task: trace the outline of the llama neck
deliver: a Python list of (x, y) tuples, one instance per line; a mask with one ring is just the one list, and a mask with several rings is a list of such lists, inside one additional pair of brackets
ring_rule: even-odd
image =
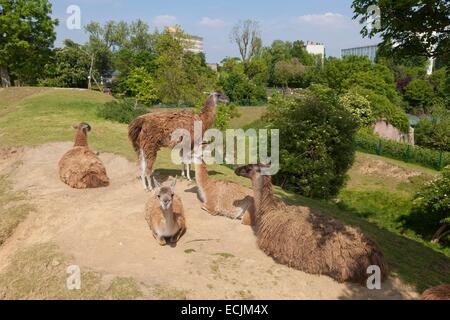
[(216, 107), (216, 99), (214, 96), (210, 96), (207, 100), (201, 112), (200, 117), (203, 123), (203, 127), (204, 131), (212, 126), (215, 120), (217, 108)]
[(75, 139), (74, 147), (87, 147), (88, 145), (87, 138), (87, 134), (84, 130), (79, 129), (76, 134)]
[(210, 181), (208, 174), (207, 168), (205, 163), (203, 161), (200, 163), (195, 163), (195, 178), (197, 183), (199, 187), (200, 188), (204, 190), (206, 188)]
[(270, 176), (262, 176), (255, 178), (252, 182), (254, 191), (255, 203), (257, 218), (260, 218), (265, 213), (275, 207), (275, 202), (272, 185)]
[(168, 209), (162, 209), (161, 207), (161, 210), (163, 214), (164, 218), (166, 221), (166, 223), (169, 227), (173, 225), (174, 223), (173, 205)]

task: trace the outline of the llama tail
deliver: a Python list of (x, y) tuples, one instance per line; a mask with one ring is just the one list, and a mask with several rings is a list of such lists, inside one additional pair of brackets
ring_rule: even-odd
[(145, 121), (146, 120), (142, 117), (138, 117), (129, 124), (128, 131), (128, 135), (131, 142), (136, 153), (139, 153), (140, 149), (140, 146), (138, 140), (143, 125)]

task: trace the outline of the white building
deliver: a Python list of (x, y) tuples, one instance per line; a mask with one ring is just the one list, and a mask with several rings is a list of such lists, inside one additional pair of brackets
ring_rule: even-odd
[(317, 55), (321, 55), (323, 63), (325, 56), (325, 48), (324, 44), (315, 42), (307, 41), (306, 46), (306, 51), (310, 54)]
[[(198, 36), (189, 35), (189, 38), (180, 39), (185, 43), (185, 50), (188, 51), (195, 53), (202, 53), (204, 52), (203, 43), (203, 38)], [(177, 31), (177, 27), (170, 27), (169, 26), (168, 31), (172, 33), (176, 33)]]
[(343, 57), (351, 55), (356, 56), (364, 56), (368, 57), (370, 61), (375, 62), (376, 55), (378, 50), (378, 45), (373, 45), (369, 46), (365, 46), (352, 48), (344, 49), (341, 50), (341, 57)]

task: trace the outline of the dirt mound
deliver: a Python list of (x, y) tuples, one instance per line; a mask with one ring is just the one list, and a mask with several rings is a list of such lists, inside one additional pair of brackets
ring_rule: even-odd
[(371, 159), (367, 157), (361, 157), (357, 159), (355, 164), (361, 174), (367, 175), (386, 176), (399, 179), (406, 182), (409, 178), (419, 176), (423, 173), (411, 169), (407, 169), (388, 163), (388, 162), (376, 159)]
[(31, 203), (37, 208), (20, 226), (9, 240), (0, 250), (0, 269), (18, 248), (25, 248), (39, 243), (54, 242), (83, 269), (87, 268), (103, 274), (133, 278), (143, 285), (156, 285), (162, 288), (171, 288), (186, 293), (186, 297), (192, 299), (333, 299), (344, 298), (375, 299), (396, 299), (416, 297), (415, 293), (395, 279), (383, 284), (383, 289), (371, 291), (358, 285), (339, 284), (328, 277), (311, 275), (277, 264), (258, 249), (252, 229), (236, 221), (208, 215), (203, 211), (195, 193), (195, 184), (184, 181), (179, 182), (175, 191), (183, 201), (187, 222), (187, 231), (176, 247), (160, 247), (153, 238), (144, 218), (144, 207), (148, 196), (137, 179), (138, 167), (124, 158), (113, 154), (101, 154), (100, 158), (107, 168), (111, 182), (110, 187), (90, 190), (73, 190), (59, 180), (57, 164), (62, 155), (71, 147), (71, 143), (55, 143), (27, 149), (20, 153), (20, 166), (14, 168), (10, 176), (16, 190), (27, 190)]

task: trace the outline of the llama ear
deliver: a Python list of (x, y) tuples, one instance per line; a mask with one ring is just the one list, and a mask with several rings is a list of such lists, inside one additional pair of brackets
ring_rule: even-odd
[(80, 127), (77, 125), (72, 125), (72, 128), (76, 130)]
[(152, 178), (153, 182), (155, 187), (157, 188), (161, 188), (161, 186), (159, 182), (153, 177)]
[(177, 181), (177, 176), (176, 176), (172, 183), (170, 187), (173, 194), (173, 192), (174, 192)]

